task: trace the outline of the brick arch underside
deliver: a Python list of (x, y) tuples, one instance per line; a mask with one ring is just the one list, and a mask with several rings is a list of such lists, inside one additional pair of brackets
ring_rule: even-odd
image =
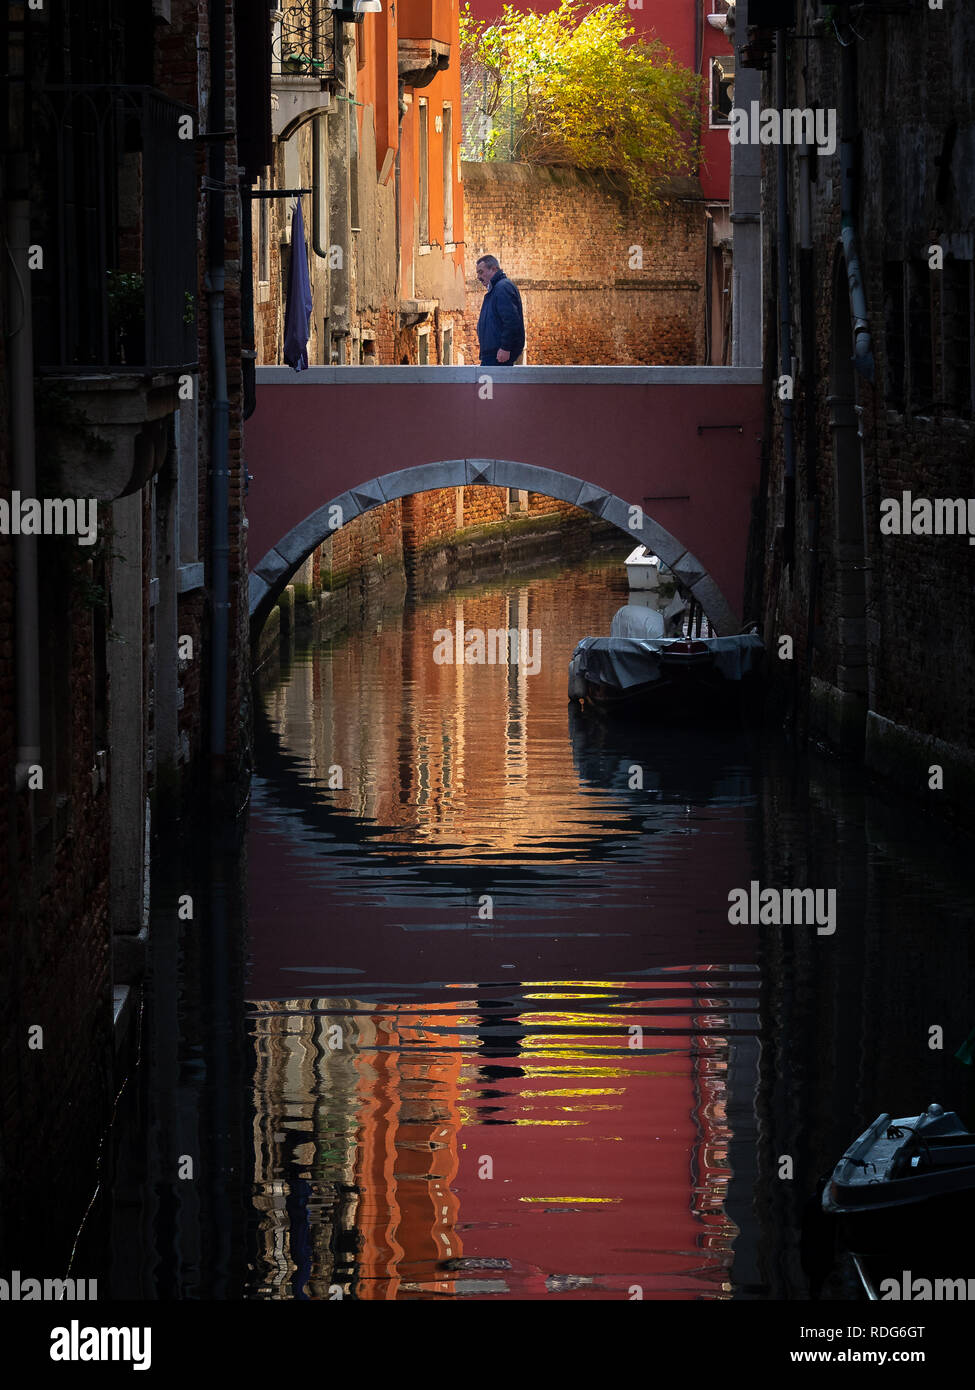
[(675, 537), (643, 512), (641, 527), (629, 525), (633, 506), (614, 494), (574, 476), (554, 470), (507, 460), (460, 459), (414, 466), (382, 476), (331, 499), (295, 526), (255, 565), (250, 574), (249, 609), (252, 630), (256, 635), (294, 572), (320, 544), (335, 533), (334, 508), (339, 506), (343, 525), (385, 503), (412, 494), (444, 488), (476, 485), (497, 486), (536, 492), (573, 505), (613, 524), (635, 544), (642, 544), (657, 555), (701, 605), (715, 632), (727, 636), (740, 630), (740, 620), (703, 565)]

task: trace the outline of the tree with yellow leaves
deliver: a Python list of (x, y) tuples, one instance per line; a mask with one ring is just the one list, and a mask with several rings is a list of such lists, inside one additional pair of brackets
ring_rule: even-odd
[(505, 159), (605, 171), (627, 188), (633, 199), (652, 207), (666, 178), (696, 173), (699, 155), (700, 77), (678, 64), (662, 43), (636, 34), (624, 0), (589, 8), (582, 0), (562, 0), (558, 8), (547, 13), (521, 12), (505, 4), (501, 19), (489, 25), (475, 19), (466, 5), (460, 19), (461, 57), (466, 113), (463, 151), (468, 159)]

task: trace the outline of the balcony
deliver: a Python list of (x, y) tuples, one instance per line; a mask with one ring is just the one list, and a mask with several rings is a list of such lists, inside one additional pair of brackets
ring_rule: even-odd
[(275, 138), (288, 139), (304, 122), (330, 108), (330, 84), (336, 80), (336, 34), (335, 9), (325, 0), (291, 0), (270, 13), (272, 25), (272, 127)]
[(197, 368), (198, 262), (195, 114), (149, 87), (113, 85), (47, 86), (39, 89), (35, 131), (36, 166), (52, 172), (32, 204), (32, 239), (43, 249), (44, 261), (31, 274), (35, 364), (51, 400), (62, 400), (63, 423), (47, 420), (60, 437), (55, 461), (61, 493), (110, 500), (137, 490), (165, 462), (169, 420), (177, 404), (178, 375)]
[(42, 89), (37, 133), (41, 165), (54, 171), (44, 196), (35, 202), (36, 239), (45, 249), (44, 265), (33, 272), (36, 360), (41, 373), (65, 376), (157, 376), (194, 369), (197, 359), (197, 210), (195, 116), (190, 109), (147, 87), (109, 85), (101, 86), (50, 86)]

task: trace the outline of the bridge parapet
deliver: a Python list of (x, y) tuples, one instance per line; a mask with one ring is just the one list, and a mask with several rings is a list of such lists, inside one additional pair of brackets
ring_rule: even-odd
[(257, 368), (256, 378), (258, 386), (348, 386), (365, 387), (406, 385), (436, 387), (447, 385), (477, 386), (486, 373), (496, 384), (594, 386), (622, 385), (635, 386), (697, 386), (709, 388), (720, 386), (761, 386), (762, 369), (718, 366), (637, 366), (593, 365), (489, 366), (468, 364), (449, 366), (316, 366), (297, 373), (287, 366), (263, 366)]

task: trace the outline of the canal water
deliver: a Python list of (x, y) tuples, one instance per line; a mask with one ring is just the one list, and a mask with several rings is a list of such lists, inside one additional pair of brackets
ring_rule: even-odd
[[(732, 726), (690, 729), (614, 725), (585, 717), (566, 701), (566, 663), (581, 636), (605, 633), (626, 592), (619, 560), (602, 560), (408, 604), (329, 640), (297, 646), (255, 693), (256, 765), (243, 854), (195, 859), (190, 846), (157, 882), (140, 1069), (122, 1102), (109, 1209), (100, 1228), (113, 1296), (272, 1300), (727, 1300), (857, 1296), (851, 1270), (802, 1247), (803, 1217), (818, 1182), (850, 1141), (881, 1111), (914, 1115), (933, 1099), (971, 1115), (973, 1069), (955, 1056), (975, 1025), (972, 995), (970, 851), (937, 822), (828, 757), (797, 757), (780, 734)], [(835, 928), (730, 924), (729, 892), (752, 884), (836, 890)], [(459, 622), (465, 631), (522, 630), (531, 660), (460, 664), (441, 661)], [(177, 906), (188, 891), (195, 901), (192, 921)]]

